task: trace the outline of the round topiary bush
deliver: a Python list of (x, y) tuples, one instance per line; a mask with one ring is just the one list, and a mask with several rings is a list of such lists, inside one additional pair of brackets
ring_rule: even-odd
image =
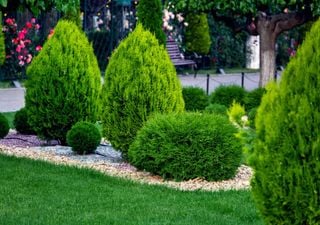
[(88, 154), (94, 152), (99, 145), (101, 140), (101, 135), (97, 127), (93, 124), (89, 122), (77, 122), (67, 133), (67, 144), (73, 148), (71, 149), (79, 154)]
[(224, 105), (227, 107), (231, 106), (234, 100), (235, 101), (238, 103), (243, 104), (245, 99), (246, 93), (245, 89), (239, 86), (235, 85), (232, 85), (228, 86), (219, 86), (219, 87), (215, 89), (215, 91), (211, 93), (210, 98), (210, 103), (215, 103), (219, 104)]
[(186, 50), (189, 52), (195, 52), (201, 55), (205, 55), (209, 53), (211, 42), (209, 30), (209, 26), (207, 16), (205, 13), (189, 13), (186, 17), (186, 22), (188, 22), (188, 26), (186, 28), (185, 36), (185, 40)]
[(154, 34), (160, 44), (165, 45), (166, 43), (166, 36), (162, 28), (162, 24), (163, 22), (162, 18), (163, 14), (162, 9), (162, 5), (161, 0), (139, 0), (139, 3), (137, 7), (137, 14), (139, 22), (143, 25), (144, 28), (148, 30), (153, 34)]
[(25, 108), (23, 108), (21, 109), (15, 113), (14, 119), (13, 123), (16, 130), (18, 132), (22, 134), (35, 134), (34, 130), (32, 128), (28, 122), (28, 118), (27, 109)]
[(208, 97), (203, 89), (199, 87), (184, 87), (182, 90), (183, 97), (185, 104), (185, 109), (188, 111), (200, 111), (204, 110), (207, 105), (209, 100)]
[(257, 88), (247, 93), (244, 99), (244, 104), (247, 111), (249, 111), (254, 108), (256, 108), (260, 105), (262, 98), (262, 97), (266, 91), (265, 88)]
[(231, 178), (235, 175), (242, 156), (241, 147), (235, 135), (237, 129), (230, 123), (226, 117), (212, 114), (186, 113), (178, 114), (156, 115), (147, 122), (138, 133), (134, 143), (130, 146), (129, 153), (129, 159), (130, 163), (140, 169), (168, 178), (173, 178), (179, 180), (186, 180), (201, 177), (210, 180), (222, 180)]
[(148, 30), (147, 32), (139, 23), (136, 28), (119, 46), (113, 53), (108, 65), (105, 75), (105, 82), (103, 86), (102, 96), (103, 100), (103, 109), (102, 122), (104, 131), (103, 136), (107, 138), (115, 148), (121, 150), (125, 158), (130, 145), (133, 141), (137, 132), (143, 125), (150, 115), (156, 112), (164, 113), (177, 112), (182, 112), (184, 109), (184, 104), (181, 85), (177, 77), (175, 69), (164, 47), (160, 45), (154, 36)]
[(227, 116), (227, 112), (228, 108), (224, 105), (218, 104), (209, 104), (205, 109), (204, 113), (209, 113), (223, 115)]
[(9, 128), (9, 123), (6, 117), (1, 113), (0, 114), (0, 138), (4, 138), (9, 132), (10, 126)]
[(36, 56), (27, 70), (28, 79), (26, 83), (26, 107), (28, 110), (28, 121), (30, 125), (41, 138), (49, 140), (54, 139), (59, 140), (62, 144), (66, 144), (66, 133), (77, 121), (90, 121), (95, 123), (99, 115), (101, 82), (100, 71), (93, 50), (84, 33), (73, 23), (68, 21), (60, 20), (54, 30), (54, 35), (46, 42), (38, 56)]
[(319, 224), (320, 182), (319, 176), (320, 160), (320, 97), (319, 93), (320, 87), (320, 50), (319, 46), (320, 40), (320, 21), (316, 21), (295, 56), (291, 59), (281, 77), (280, 84), (270, 84), (267, 88), (267, 93), (264, 95), (256, 117), (256, 123), (257, 139), (252, 158), (250, 163), (254, 170), (254, 177), (252, 181), (252, 193), (259, 209), (266, 224), (309, 224)]

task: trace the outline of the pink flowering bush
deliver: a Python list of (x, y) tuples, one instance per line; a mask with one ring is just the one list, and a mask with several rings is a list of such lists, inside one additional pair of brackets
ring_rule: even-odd
[(36, 23), (36, 18), (33, 18), (29, 21), (19, 30), (16, 22), (14, 18), (6, 18), (4, 22), (3, 31), (5, 35), (6, 53), (6, 61), (4, 67), (4, 69), (8, 79), (13, 78), (24, 76), (26, 68), (31, 62), (34, 56), (42, 49), (41, 45), (43, 41), (39, 35), (40, 24)]

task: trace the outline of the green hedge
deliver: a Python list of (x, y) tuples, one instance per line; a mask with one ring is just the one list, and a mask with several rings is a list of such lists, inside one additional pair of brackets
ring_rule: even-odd
[(166, 178), (173, 178), (179, 180), (186, 180), (200, 177), (209, 180), (225, 180), (233, 177), (240, 163), (242, 153), (240, 144), (235, 135), (237, 131), (235, 127), (230, 123), (226, 117), (212, 114), (184, 113), (180, 114), (156, 115), (149, 120), (138, 133), (136, 140), (130, 147), (129, 152), (129, 162), (139, 169), (148, 171)]
[(209, 99), (206, 93), (202, 88), (196, 87), (183, 87), (182, 91), (183, 97), (185, 104), (185, 109), (188, 111), (201, 111), (205, 109), (209, 102)]
[(215, 91), (210, 94), (210, 103), (215, 104), (219, 104), (227, 106), (225, 107), (230, 107), (233, 102), (234, 101), (238, 102), (236, 103), (244, 104), (246, 93), (245, 89), (239, 86), (235, 85), (231, 85), (229, 86), (220, 86), (214, 90)]

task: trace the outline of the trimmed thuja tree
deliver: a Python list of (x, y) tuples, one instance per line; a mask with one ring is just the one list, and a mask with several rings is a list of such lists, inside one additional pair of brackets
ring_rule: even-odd
[(320, 20), (314, 25), (295, 57), (291, 60), (283, 74), (279, 85), (273, 84), (267, 88), (267, 92), (264, 96), (256, 118), (257, 140), (251, 162), (255, 175), (252, 181), (252, 189), (255, 199), (266, 224), (319, 224), (320, 218), (319, 206), (320, 202), (320, 95), (320, 50), (319, 46), (320, 40)]
[(26, 107), (28, 111), (28, 122), (40, 137), (48, 140), (52, 139), (56, 139), (65, 145), (67, 132), (77, 121), (85, 121), (96, 122), (99, 112), (99, 99), (101, 87), (100, 74), (99, 68), (92, 48), (83, 32), (72, 22), (62, 20), (56, 26), (54, 35), (45, 43), (41, 52), (32, 62), (27, 71), (28, 80), (26, 84)]
[(102, 92), (103, 97), (103, 114), (102, 119), (104, 134), (114, 147), (122, 151), (123, 155), (126, 157), (129, 146), (133, 141), (137, 132), (148, 118), (149, 115), (155, 112), (165, 113), (174, 112), (182, 112), (184, 108), (181, 85), (176, 75), (175, 69), (164, 47), (160, 45), (154, 36), (148, 30), (147, 32), (139, 23), (136, 28), (119, 46), (112, 55), (106, 71), (105, 80)]
[(137, 14), (140, 22), (143, 26), (144, 28), (149, 30), (149, 31), (155, 35), (159, 42), (161, 44), (165, 45), (166, 39), (166, 38), (165, 34), (162, 28), (162, 16), (163, 14), (162, 9), (162, 5), (161, 0), (140, 0), (137, 9)]
[(186, 21), (190, 24), (186, 27), (185, 38), (186, 50), (189, 52), (195, 52), (199, 54), (204, 55), (208, 54), (210, 49), (211, 43), (209, 31), (209, 28), (207, 16), (205, 13), (195, 14), (190, 13), (186, 17)]

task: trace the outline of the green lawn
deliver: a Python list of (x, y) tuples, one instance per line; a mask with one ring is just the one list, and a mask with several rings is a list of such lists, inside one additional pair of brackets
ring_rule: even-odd
[(124, 225), (128, 224), (139, 225), (171, 224), (176, 225), (182, 224), (199, 225), (213, 224), (222, 225), (258, 225), (263, 224), (258, 216), (249, 191), (205, 192), (188, 192), (178, 191), (158, 186), (144, 185), (116, 178), (112, 178), (91, 170), (62, 166), (57, 166), (43, 162), (0, 155), (0, 224), (12, 225), (33, 224), (78, 224), (105, 224), (109, 225), (114, 224)]
[(2, 114), (6, 117), (9, 123), (10, 128), (13, 129), (14, 127), (13, 123), (14, 117), (16, 112), (3, 112)]

